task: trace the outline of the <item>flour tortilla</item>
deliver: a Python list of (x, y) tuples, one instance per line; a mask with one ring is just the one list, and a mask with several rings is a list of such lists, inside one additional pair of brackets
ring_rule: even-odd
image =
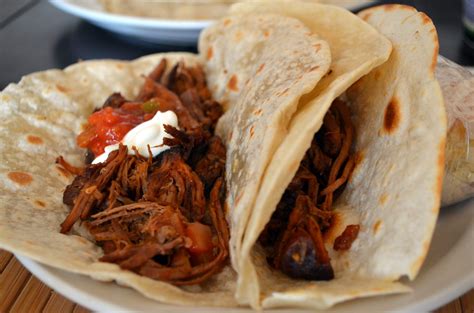
[[(409, 291), (407, 287), (396, 281), (404, 275), (414, 279), (427, 253), (438, 212), (443, 174), (446, 119), (440, 88), (434, 77), (438, 47), (436, 30), (428, 17), (410, 7), (393, 5), (373, 8), (359, 14), (377, 31), (348, 12), (332, 7), (308, 4), (267, 4), (237, 4), (232, 10), (234, 14), (273, 13), (299, 18), (310, 30), (329, 42), (332, 58), (332, 73), (320, 81), (314, 90), (300, 99), (297, 109), (283, 129), (285, 135), (267, 160), (264, 176), (252, 176), (253, 183), (235, 184), (248, 199), (246, 209), (251, 211), (242, 241), (235, 254), (239, 277), (236, 296), (239, 303), (266, 307), (298, 306), (322, 309), (341, 301), (363, 296)], [(336, 278), (328, 282), (306, 282), (293, 280), (271, 269), (256, 241), (297, 169), (311, 141), (332, 101), (352, 85), (345, 95), (350, 104), (356, 128), (355, 148), (358, 156), (358, 164), (343, 194), (335, 206), (339, 222), (329, 235), (327, 245), (335, 272)], [(361, 232), (349, 251), (340, 253), (332, 250), (333, 241), (348, 224), (361, 224)], [(239, 101), (234, 101), (226, 114), (236, 114), (235, 120), (249, 118)], [(238, 142), (247, 146), (248, 152), (259, 156), (261, 144)], [(390, 55), (390, 44), (378, 32), (387, 37), (394, 46)], [(231, 55), (226, 64), (234, 64)], [(259, 186), (255, 197), (253, 191), (255, 186)], [(233, 123), (226, 123), (225, 128), (232, 127)], [(278, 126), (269, 122), (269, 128)], [(236, 145), (232, 138), (228, 143)], [(357, 84), (353, 84), (366, 74)]]
[[(331, 59), (328, 44), (316, 35), (312, 34), (302, 23), (294, 19), (273, 15), (229, 16), (201, 33), (199, 49), (206, 61), (206, 71), (209, 86), (215, 98), (223, 104), (228, 111), (218, 122), (216, 132), (227, 144), (227, 153), (226, 174), (228, 193), (226, 204), (230, 209), (228, 219), (231, 225), (231, 240), (230, 245), (233, 267), (237, 267), (236, 256), (239, 252), (246, 222), (259, 186), (259, 180), (262, 176), (269, 159), (286, 134), (285, 128), (297, 108), (299, 98), (312, 90), (329, 69)], [(301, 31), (306, 36), (294, 36), (295, 30)], [(282, 41), (288, 48), (282, 50)], [(285, 37), (284, 41), (275, 40), (280, 37)], [(304, 50), (297, 47), (305, 46)]]
[[(240, 304), (249, 304), (255, 307), (259, 306), (259, 285), (247, 273), (247, 267), (253, 269), (248, 250), (242, 252), (242, 246), (246, 224), (252, 211), (264, 212), (254, 205), (256, 198), (262, 194), (261, 187), (263, 175), (270, 163), (271, 158), (288, 135), (288, 128), (291, 121), (308, 95), (316, 90), (324, 90), (332, 81), (336, 87), (329, 95), (324, 105), (317, 107), (311, 115), (315, 121), (321, 120), (338, 90), (341, 92), (356, 80), (387, 59), (390, 52), (390, 43), (369, 26), (347, 11), (335, 7), (306, 4), (290, 4), (280, 3), (278, 11), (270, 4), (251, 4), (234, 7), (234, 13), (239, 16), (225, 19), (219, 24), (203, 32), (199, 45), (200, 53), (206, 57), (206, 70), (210, 87), (215, 97), (221, 101), (228, 110), (218, 123), (217, 130), (227, 144), (228, 159), (233, 163), (228, 163), (226, 168), (228, 180), (235, 182), (230, 190), (227, 201), (232, 210), (229, 218), (233, 232), (231, 242), (233, 266), (240, 272), (236, 296)], [(315, 36), (314, 51), (319, 55), (327, 55), (327, 42), (331, 50), (331, 68), (320, 61), (315, 60), (310, 63), (311, 55), (302, 59), (294, 54), (299, 51), (294, 45), (296, 38), (288, 37), (284, 46), (270, 39), (269, 46), (262, 46), (266, 37), (271, 39), (272, 31), (267, 32), (268, 25), (260, 29), (252, 26), (250, 22), (246, 32), (242, 32), (234, 23), (241, 20), (252, 20), (255, 13), (275, 13), (279, 15), (278, 24), (286, 18), (280, 13), (291, 8), (309, 9), (320, 18), (319, 29), (303, 21), (303, 25), (295, 26), (307, 28), (307, 32)], [(241, 47), (244, 40), (253, 40), (254, 35), (261, 38), (262, 45), (256, 49), (246, 50)], [(350, 52), (344, 48), (347, 43), (354, 42), (357, 35), (361, 43)], [(279, 63), (289, 59), (294, 59), (289, 64), (295, 70), (289, 71)], [(239, 85), (233, 90), (227, 85), (236, 76)], [(290, 173), (283, 173), (284, 179), (290, 179), (294, 175)], [(255, 235), (250, 231), (245, 231), (245, 238)], [(340, 31), (337, 36), (333, 33), (336, 28)], [(266, 19), (270, 19), (274, 15), (267, 15)], [(325, 72), (327, 78), (320, 79)], [(264, 61), (268, 57), (272, 62)]]
[(474, 75), (464, 68), (444, 58), (440, 57), (438, 61), (436, 76), (441, 86), (446, 106), (448, 121), (448, 134), (446, 146), (446, 171), (443, 183), (442, 205), (449, 205), (474, 196)]
[(75, 273), (87, 275), (98, 280), (109, 281), (116, 280), (119, 284), (132, 287), (147, 297), (163, 302), (183, 305), (230, 306), (237, 305), (233, 296), (235, 273), (229, 266), (201, 287), (179, 288), (164, 282), (153, 280), (119, 268), (116, 264), (97, 262), (103, 254), (102, 249), (87, 239), (87, 231), (77, 223), (71, 235), (59, 234), (60, 225), (70, 210), (62, 203), (62, 193), (73, 178), (58, 170), (55, 160), (60, 154), (77, 165), (83, 164), (84, 150), (77, 147), (75, 140), (87, 118), (96, 106), (101, 106), (109, 95), (118, 91), (128, 98), (136, 96), (144, 81), (142, 76), (148, 73), (165, 57), (171, 65), (180, 60), (191, 66), (199, 63), (198, 56), (190, 54), (173, 53), (151, 55), (131, 62), (106, 60), (82, 62), (62, 70), (50, 70), (25, 76), (18, 84), (10, 84), (0, 95), (0, 115), (3, 121), (0, 126), (0, 153), (2, 157), (0, 168), (0, 247), (48, 265)]

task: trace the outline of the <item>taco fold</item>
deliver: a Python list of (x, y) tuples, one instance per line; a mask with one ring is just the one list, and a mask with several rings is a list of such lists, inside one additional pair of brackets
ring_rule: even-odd
[[(237, 49), (240, 54), (229, 54), (229, 47), (214, 44), (236, 38), (237, 29), (232, 30), (232, 20), (206, 30), (200, 41), (201, 51), (212, 48), (215, 57), (206, 63), (211, 88), (217, 86), (217, 99), (231, 103), (216, 129), (227, 141), (228, 153), (235, 162), (244, 163), (236, 169), (227, 164), (228, 182), (236, 181), (228, 199), (233, 209), (232, 223), (247, 224), (234, 228), (242, 233), (233, 236), (234, 265), (239, 273), (236, 294), (237, 301), (257, 307), (299, 306), (321, 308), (355, 297), (405, 291), (409, 289), (396, 281), (402, 276), (415, 277), (428, 250), (439, 207), (443, 174), (446, 119), (440, 88), (434, 76), (438, 49), (436, 30), (428, 17), (412, 8), (398, 5), (376, 7), (360, 13), (362, 20), (340, 9), (304, 3), (298, 5), (283, 3), (276, 5), (253, 3), (233, 6), (232, 13), (243, 16), (258, 13), (270, 13), (297, 18), (328, 42), (331, 49), (331, 69), (315, 88), (293, 101), (293, 110), (274, 109), (253, 93), (250, 98), (271, 113), (258, 117), (250, 110), (245, 85), (255, 83), (261, 79), (246, 62), (251, 53)], [(345, 187), (334, 205), (333, 224), (328, 228), (318, 211), (326, 202), (328, 195), (320, 192), (312, 208), (302, 209), (297, 199), (290, 213), (281, 213), (289, 207), (282, 204), (300, 172), (317, 139), (320, 127), (327, 132), (323, 118), (336, 97), (348, 104), (354, 125), (354, 169)], [(328, 272), (320, 263), (327, 264), (328, 255), (336, 278), (327, 283), (304, 282), (297, 266)], [(221, 87), (238, 69), (244, 76), (240, 78), (242, 94)], [(349, 250), (336, 251), (335, 240), (347, 231), (353, 233)], [(269, 224), (285, 223), (286, 231), (265, 233)], [(287, 245), (278, 249), (287, 255), (268, 251), (264, 242)], [(249, 152), (245, 157), (235, 157), (240, 148)], [(323, 237), (327, 252), (321, 252), (321, 240), (316, 237)], [(315, 220), (324, 231), (315, 231)], [(342, 166), (336, 169), (340, 174), (346, 169)], [(318, 279), (332, 278), (327, 273)], [(256, 135), (252, 140), (253, 128)]]

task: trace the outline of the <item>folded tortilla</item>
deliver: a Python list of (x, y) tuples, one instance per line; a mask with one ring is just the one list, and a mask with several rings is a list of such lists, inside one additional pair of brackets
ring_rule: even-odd
[[(206, 67), (211, 88), (215, 88), (216, 98), (227, 103), (227, 111), (218, 124), (217, 130), (227, 142), (229, 158), (227, 169), (228, 184), (233, 186), (227, 202), (232, 207), (231, 222), (240, 233), (233, 234), (234, 266), (239, 273), (236, 294), (237, 302), (256, 308), (290, 306), (325, 308), (338, 302), (357, 297), (406, 291), (410, 289), (396, 281), (404, 275), (414, 279), (427, 253), (439, 209), (444, 163), (444, 151), (446, 136), (446, 118), (440, 88), (434, 76), (438, 50), (437, 34), (431, 20), (411, 7), (394, 5), (372, 8), (359, 14), (365, 21), (339, 8), (307, 3), (291, 4), (281, 2), (277, 5), (257, 3), (239, 4), (231, 8), (235, 18), (222, 21), (204, 32), (200, 42), (200, 51), (213, 50), (213, 57), (208, 59)], [(340, 221), (330, 232), (325, 244), (331, 256), (336, 278), (328, 282), (294, 281), (270, 267), (257, 240), (291, 180), (333, 100), (344, 93), (352, 112), (356, 131), (355, 149), (357, 157), (357, 165), (344, 192), (334, 207)], [(332, 58), (330, 71), (312, 90), (307, 89), (288, 100), (272, 81), (281, 79), (273, 66), (258, 72), (259, 65), (268, 65), (261, 53), (245, 52), (238, 48), (239, 39), (231, 47), (218, 44), (231, 41), (239, 31), (231, 27), (235, 20), (259, 13), (270, 13), (297, 18), (329, 44)], [(351, 249), (345, 252), (337, 252), (332, 249), (333, 241), (349, 224), (360, 224), (361, 230)], [(276, 90), (270, 101), (265, 93), (259, 93), (260, 82)], [(229, 90), (224, 84), (234, 78), (241, 83), (236, 90)], [(265, 112), (261, 115), (254, 114), (253, 101)], [(286, 45), (282, 52), (291, 52), (291, 45)]]
[(448, 121), (448, 135), (446, 147), (446, 171), (443, 182), (442, 205), (449, 205), (474, 196), (474, 74), (466, 69), (442, 57), (439, 56), (436, 76), (441, 86), (446, 106)]

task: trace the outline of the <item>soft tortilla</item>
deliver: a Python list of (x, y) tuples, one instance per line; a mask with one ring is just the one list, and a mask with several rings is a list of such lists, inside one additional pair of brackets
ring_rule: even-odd
[[(264, 176), (251, 176), (259, 188), (258, 195), (248, 202), (245, 209), (252, 212), (243, 238), (241, 251), (235, 254), (240, 258), (238, 266), (239, 278), (236, 297), (240, 303), (247, 303), (254, 307), (259, 307), (261, 292), (265, 293), (270, 290), (282, 290), (288, 282), (286, 278), (278, 279), (279, 275), (272, 272), (258, 273), (262, 266), (254, 266), (250, 257), (253, 246), (258, 236), (269, 219), (284, 190), (294, 175), (305, 152), (310, 145), (313, 135), (321, 125), (324, 115), (334, 99), (357, 80), (388, 59), (391, 49), (390, 42), (382, 36), (377, 31), (348, 11), (335, 7), (308, 3), (290, 4), (286, 3), (270, 4), (253, 3), (236, 5), (231, 10), (234, 14), (273, 13), (294, 17), (300, 20), (314, 33), (320, 36), (329, 43), (332, 57), (330, 73), (322, 79), (314, 89), (300, 99), (294, 115), (287, 117), (286, 124), (279, 121), (270, 121), (262, 119), (258, 122), (264, 129), (279, 127), (285, 136), (269, 155)], [(272, 139), (268, 134), (264, 134), (253, 143), (254, 147), (244, 147), (243, 143), (234, 144), (237, 149), (242, 148), (248, 153), (254, 149), (256, 155), (260, 155), (260, 141), (264, 142)], [(253, 192), (253, 187), (247, 183), (240, 186), (244, 197), (250, 198)], [(266, 265), (263, 255), (258, 254), (262, 259), (252, 261)], [(325, 302), (318, 300), (321, 308)], [(249, 159), (254, 161), (255, 157)]]
[[(234, 13), (246, 14), (262, 12), (276, 13), (299, 18), (309, 28), (328, 42), (331, 48), (333, 73), (324, 78), (311, 93), (304, 97), (288, 126), (286, 135), (268, 163), (263, 177), (255, 177), (260, 187), (246, 227), (238, 262), (239, 278), (237, 288), (237, 301), (257, 307), (261, 304), (265, 307), (295, 306), (317, 308), (325, 308), (341, 301), (363, 296), (408, 291), (407, 287), (394, 281), (404, 275), (414, 279), (426, 255), (439, 208), (444, 162), (446, 119), (439, 85), (434, 77), (438, 47), (436, 30), (428, 17), (412, 8), (404, 6), (383, 6), (364, 11), (360, 15), (393, 43), (394, 49), (388, 61), (381, 65), (389, 56), (390, 46), (375, 30), (347, 12), (336, 8), (307, 4), (291, 4), (279, 3), (278, 5), (244, 4), (232, 7)], [(339, 218), (338, 226), (329, 234), (327, 244), (337, 278), (329, 282), (306, 282), (292, 280), (271, 269), (259, 247), (255, 243), (274, 210), (284, 190), (295, 173), (314, 134), (319, 129), (323, 117), (333, 100), (364, 75), (380, 64), (380, 66), (362, 79), (346, 93), (354, 115), (357, 133), (355, 147), (358, 157), (358, 164), (344, 193), (335, 208)], [(347, 224), (361, 224), (361, 232), (349, 252), (337, 253), (331, 249), (334, 240), (344, 229)], [(244, 196), (252, 192), (247, 186), (236, 184), (244, 190)], [(258, 145), (246, 149), (259, 149)], [(239, 118), (246, 119), (245, 112)]]
[[(274, 15), (228, 17), (205, 30), (201, 35), (199, 49), (206, 60), (206, 72), (210, 88), (214, 95), (228, 110), (218, 122), (216, 133), (227, 142), (227, 154), (226, 175), (228, 191), (226, 204), (230, 209), (228, 219), (231, 225), (231, 240), (230, 244), (233, 266), (237, 267), (235, 256), (239, 253), (241, 241), (252, 204), (258, 191), (259, 181), (271, 156), (286, 134), (285, 128), (297, 108), (298, 101), (301, 96), (311, 91), (329, 69), (330, 55), (328, 44), (317, 36), (312, 34), (297, 20)], [(294, 30), (302, 30), (308, 36), (293, 36)], [(293, 49), (282, 49), (282, 42)], [(279, 37), (287, 38), (283, 41), (278, 41)], [(303, 45), (306, 50), (299, 49)]]
[(436, 76), (441, 86), (445, 101), (448, 119), (448, 134), (446, 146), (446, 170), (443, 184), (442, 205), (447, 205), (455, 203), (474, 196), (474, 75), (466, 69), (444, 58), (440, 57), (438, 61)]
[(82, 62), (62, 70), (51, 70), (28, 75), (17, 84), (10, 84), (0, 95), (0, 113), (4, 122), (0, 125), (0, 153), (2, 157), (0, 168), (0, 247), (54, 267), (76, 273), (84, 274), (99, 280), (112, 281), (131, 287), (148, 297), (162, 302), (184, 305), (231, 306), (236, 305), (233, 295), (235, 274), (228, 266), (200, 288), (195, 286), (185, 289), (138, 275), (130, 271), (121, 270), (118, 265), (97, 261), (103, 254), (102, 250), (87, 238), (87, 232), (76, 223), (72, 235), (59, 234), (59, 226), (70, 210), (62, 203), (62, 192), (72, 178), (58, 170), (55, 164), (56, 157), (61, 155), (79, 165), (83, 163), (83, 150), (77, 147), (75, 137), (81, 131), (81, 127), (95, 106), (100, 106), (111, 93), (118, 91), (130, 98), (136, 95), (144, 81), (142, 76), (152, 70), (164, 57), (172, 64), (182, 59), (188, 65), (199, 63), (198, 56), (190, 54), (173, 53), (151, 55), (131, 62), (106, 60)]

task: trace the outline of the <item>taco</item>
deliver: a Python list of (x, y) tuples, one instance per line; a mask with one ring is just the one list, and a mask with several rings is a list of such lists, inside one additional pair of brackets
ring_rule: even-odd
[[(83, 130), (89, 116), (104, 104), (111, 109), (126, 99), (137, 99), (144, 83), (150, 80), (143, 78), (165, 59), (170, 69), (181, 61), (189, 67), (199, 66), (200, 62), (196, 56), (191, 54), (172, 53), (153, 55), (130, 62), (106, 60), (83, 62), (69, 67), (64, 70), (53, 70), (32, 74), (23, 78), (19, 84), (11, 84), (1, 94), (3, 113), (6, 123), (1, 126), (9, 131), (2, 131), (2, 171), (0, 221), (0, 244), (3, 248), (57, 268), (89, 276), (102, 281), (115, 281), (122, 285), (132, 287), (146, 296), (163, 302), (193, 305), (231, 305), (235, 303), (232, 294), (234, 273), (224, 260), (218, 261), (219, 271), (208, 280), (207, 284), (181, 288), (175, 285), (185, 284), (194, 278), (189, 275), (159, 280), (150, 278), (155, 274), (141, 275), (128, 266), (118, 261), (128, 261), (129, 265), (137, 260), (111, 255), (110, 242), (93, 236), (116, 236), (109, 226), (120, 223), (131, 229), (140, 225), (132, 218), (141, 212), (143, 222), (150, 222), (153, 213), (166, 215), (178, 225), (184, 225), (180, 212), (148, 202), (137, 203), (127, 206), (120, 212), (103, 213), (93, 220), (88, 220), (92, 227), (86, 227), (86, 223), (76, 222), (75, 213), (82, 209), (90, 209), (92, 214), (101, 214), (95, 204), (105, 203), (90, 198), (86, 193), (94, 189), (90, 196), (107, 197), (106, 203), (126, 201), (132, 195), (122, 195), (119, 188), (114, 200), (108, 179), (118, 179), (116, 165), (127, 161), (139, 180), (134, 181), (122, 176), (125, 181), (139, 193), (140, 183), (140, 172), (147, 171), (148, 160), (128, 155), (126, 146), (110, 154), (111, 162), (92, 165), (84, 169), (84, 150), (77, 145), (76, 138)], [(127, 113), (138, 120), (145, 118), (129, 103), (129, 109), (122, 108), (122, 113)], [(55, 159), (58, 155), (79, 168), (72, 167), (63, 161), (56, 165)], [(219, 254), (225, 258), (226, 248), (221, 245)], [(131, 249), (148, 248), (144, 246), (128, 245)], [(188, 167), (175, 157), (175, 163), (181, 163), (181, 169)], [(113, 213), (123, 214), (122, 219)], [(202, 277), (205, 272), (201, 272), (196, 278)], [(210, 223), (211, 231), (217, 231)], [(75, 170), (79, 176), (71, 175)], [(122, 253), (134, 252), (129, 249)], [(80, 212), (85, 218), (90, 216)], [(127, 237), (121, 240), (126, 244)], [(208, 198), (201, 201), (209, 202)]]
[[(356, 297), (406, 291), (410, 289), (397, 281), (402, 275), (414, 280), (427, 253), (439, 209), (444, 165), (444, 151), (446, 136), (446, 119), (441, 92), (434, 75), (438, 50), (436, 30), (428, 17), (410, 7), (395, 5), (377, 7), (361, 12), (358, 17), (338, 8), (302, 3), (297, 5), (284, 3), (277, 5), (252, 3), (235, 5), (231, 10), (235, 17), (207, 29), (202, 36), (199, 46), (202, 52), (212, 49), (214, 55), (206, 64), (210, 87), (216, 89), (216, 99), (226, 104), (227, 111), (217, 125), (217, 132), (227, 143), (228, 154), (233, 164), (227, 163), (227, 182), (232, 185), (227, 201), (233, 209), (230, 222), (238, 232), (231, 240), (231, 249), (235, 249), (233, 263), (239, 274), (236, 293), (238, 303), (265, 308), (287, 306), (325, 308), (338, 302)], [(258, 54), (239, 49), (238, 30), (232, 28), (233, 21), (258, 13), (268, 13), (297, 18), (329, 44), (331, 51), (331, 68), (316, 87), (278, 108), (271, 107), (275, 100), (285, 95), (285, 89), (270, 99), (258, 93), (259, 82), (277, 89), (278, 74), (265, 71), (267, 64), (258, 60)], [(332, 130), (338, 128), (342, 142), (333, 154), (330, 150)], [(232, 79), (241, 83), (234, 91), (221, 86)], [(329, 155), (329, 165), (317, 170), (318, 165)], [(268, 77), (262, 79), (257, 71), (260, 66)], [(233, 39), (235, 43), (231, 47), (220, 44)], [(346, 149), (352, 145), (352, 157)], [(265, 113), (257, 114), (259, 107)], [(329, 213), (327, 205), (333, 202)], [(316, 282), (308, 280), (331, 280)]]

